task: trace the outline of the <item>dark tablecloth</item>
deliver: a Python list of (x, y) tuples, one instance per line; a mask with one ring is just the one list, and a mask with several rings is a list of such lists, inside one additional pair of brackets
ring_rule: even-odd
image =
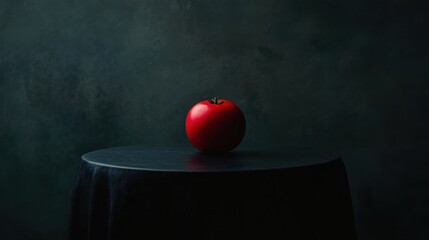
[(234, 153), (219, 156), (205, 155), (186, 148), (155, 148), (135, 146), (100, 150), (84, 155), (77, 175), (70, 216), (69, 237), (74, 240), (97, 239), (281, 239), (318, 239), (343, 240), (356, 238), (352, 205), (345, 168), (342, 160), (339, 156), (323, 154), (319, 155), (302, 150), (298, 151), (285, 149), (279, 153), (268, 151), (238, 151)]

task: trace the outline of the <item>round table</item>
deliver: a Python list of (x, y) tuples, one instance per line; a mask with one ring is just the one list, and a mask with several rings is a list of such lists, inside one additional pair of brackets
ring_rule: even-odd
[(83, 155), (74, 190), (70, 217), (69, 236), (72, 240), (97, 239), (218, 239), (320, 239), (339, 240), (356, 239), (353, 211), (347, 177), (344, 165), (340, 156), (323, 151), (316, 151), (298, 147), (285, 147), (268, 149), (241, 149), (227, 154), (215, 155), (202, 154), (191, 148), (183, 147), (168, 147), (128, 146), (99, 150)]

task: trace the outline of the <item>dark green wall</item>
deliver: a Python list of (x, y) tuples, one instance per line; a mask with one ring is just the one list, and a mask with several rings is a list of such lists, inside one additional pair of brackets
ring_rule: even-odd
[(428, 145), (429, 43), (427, 4), (423, 1), (391, 0), (370, 1), (308, 0), (164, 0), (109, 0), (105, 1), (1, 0), (0, 5), (0, 233), (1, 239), (63, 239), (66, 235), (69, 201), (80, 155), (95, 149), (126, 144), (186, 142), (184, 119), (189, 108), (196, 102), (208, 97), (219, 96), (232, 100), (240, 106), (247, 117), (248, 129), (243, 145), (279, 143), (333, 147), (343, 154), (349, 174), (360, 239), (429, 239), (427, 229), (429, 213), (428, 154), (423, 148)]

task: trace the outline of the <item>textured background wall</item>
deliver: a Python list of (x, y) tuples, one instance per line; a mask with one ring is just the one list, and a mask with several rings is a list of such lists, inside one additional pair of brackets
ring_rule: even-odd
[(192, 104), (207, 97), (220, 96), (236, 102), (246, 114), (248, 125), (247, 134), (243, 144), (281, 143), (333, 147), (343, 154), (349, 173), (360, 239), (428, 239), (429, 211), (428, 153), (422, 149), (428, 145), (428, 84), (429, 41), (427, 5), (424, 1), (388, 0), (373, 1), (305, 0), (165, 0), (109, 0), (103, 1), (1, 0), (0, 7), (0, 235), (4, 239), (64, 239), (66, 235), (69, 201), (80, 155), (94, 149), (127, 144), (186, 142), (183, 120)]

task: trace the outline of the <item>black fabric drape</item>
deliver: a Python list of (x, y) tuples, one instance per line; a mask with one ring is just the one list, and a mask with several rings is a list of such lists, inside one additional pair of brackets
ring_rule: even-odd
[(242, 171), (164, 171), (118, 168), (110, 166), (103, 166), (83, 159), (77, 175), (73, 197), (70, 217), (69, 236), (71, 240), (100, 239), (217, 239), (325, 239), (336, 240), (355, 239), (355, 231), (353, 213), (346, 173), (342, 159), (338, 158), (323, 163), (299, 167)]

